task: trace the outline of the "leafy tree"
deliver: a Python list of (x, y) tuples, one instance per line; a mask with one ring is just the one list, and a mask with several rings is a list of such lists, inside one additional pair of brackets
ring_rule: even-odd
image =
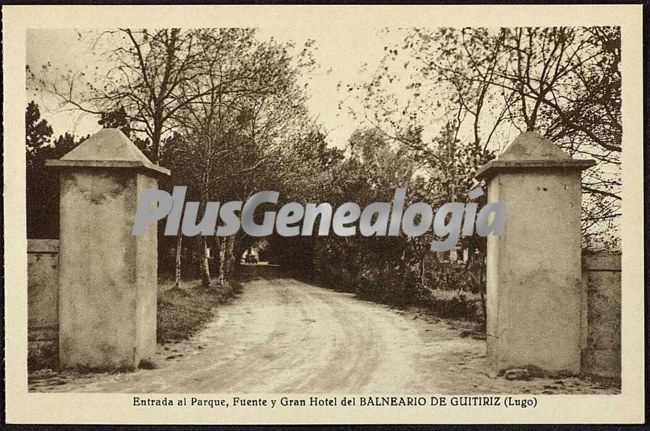
[[(294, 61), (289, 51), (290, 47), (272, 41), (264, 43), (255, 40), (253, 31), (245, 29), (217, 29), (203, 35), (202, 44), (205, 59), (192, 80), (183, 83), (180, 92), (183, 98), (191, 101), (178, 111), (176, 117), (179, 145), (164, 152), (169, 165), (189, 185), (189, 193), (200, 202), (200, 218), (208, 201), (245, 200), (259, 189), (260, 184), (268, 184), (283, 168), (280, 163), (286, 158), (285, 150), (306, 124), (305, 96), (297, 81), (303, 64)], [(231, 237), (210, 238), (198, 237), (198, 243), (203, 286), (210, 285), (210, 268), (207, 250), (210, 242), (219, 250), (219, 277), (222, 284), (227, 280), (243, 250), (242, 233)]]
[[(52, 129), (46, 120), (41, 118), (41, 114), (38, 105), (32, 100), (27, 106), (25, 115), (26, 125), (26, 180), (27, 212), (26, 217), (28, 238), (56, 238), (58, 234), (58, 224), (51, 223), (53, 215), (58, 212), (58, 192), (58, 186), (55, 191), (53, 181), (47, 181), (44, 166), (45, 159), (49, 157), (53, 150), (50, 145), (52, 136)], [(58, 217), (53, 220), (58, 221)]]
[(349, 86), (350, 94), (357, 94), (363, 99), (367, 119), (406, 145), (414, 145), (406, 131), (441, 128), (454, 123), (459, 139), (478, 154), (486, 150), (498, 151), (513, 139), (512, 130), (538, 130), (575, 157), (590, 157), (598, 164), (583, 175), (583, 237), (588, 245), (592, 239), (617, 242), (615, 233), (620, 210), (620, 159), (622, 131), (620, 105), (620, 29), (615, 27), (553, 27), (549, 28), (471, 28), (405, 29), (402, 43), (386, 47), (386, 53), (382, 66), (370, 82)]
[(160, 155), (163, 138), (173, 127), (172, 120), (176, 112), (190, 101), (179, 96), (180, 85), (193, 79), (199, 64), (205, 62), (201, 42), (207, 30), (185, 30), (169, 28), (156, 30), (138, 29), (121, 29), (104, 31), (99, 34), (87, 33), (83, 37), (92, 40), (93, 45), (105, 61), (92, 68), (62, 72), (54, 70), (47, 64), (39, 71), (28, 70), (31, 84), (37, 89), (55, 95), (64, 107), (96, 115), (121, 112), (129, 122), (132, 131), (145, 134), (151, 141), (150, 159), (157, 164)]
[[(41, 114), (38, 105), (32, 100), (27, 106), (25, 115), (26, 125), (26, 148), (28, 156), (32, 156), (36, 154), (41, 149), (50, 143), (52, 134), (53, 132), (51, 127), (45, 119), (41, 119)], [(28, 157), (28, 160), (32, 159)]]
[(80, 142), (67, 132), (52, 141), (52, 129), (47, 120), (41, 118), (40, 110), (36, 102), (30, 101), (26, 109), (26, 204), (27, 238), (58, 238), (59, 232), (59, 182), (57, 172), (45, 168), (45, 160), (50, 159), (57, 159), (76, 147)]

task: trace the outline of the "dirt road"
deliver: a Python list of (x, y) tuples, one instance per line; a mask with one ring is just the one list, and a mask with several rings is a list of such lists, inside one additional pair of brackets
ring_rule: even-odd
[(185, 342), (159, 349), (156, 360), (158, 369), (94, 375), (60, 374), (53, 377), (30, 379), (30, 390), (41, 391), (144, 393), (309, 393), (398, 394), (431, 393), (610, 393), (618, 390), (580, 379), (512, 381), (487, 375), (484, 341), (460, 337), (460, 324), (437, 319), (417, 312), (396, 310), (355, 298), (351, 295), (321, 288), (279, 276), (265, 276), (245, 284), (242, 294), (231, 304), (218, 308), (212, 321), (196, 336)]

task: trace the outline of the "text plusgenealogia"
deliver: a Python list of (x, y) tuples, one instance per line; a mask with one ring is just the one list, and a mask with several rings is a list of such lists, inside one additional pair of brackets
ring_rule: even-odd
[[(448, 251), (454, 248), (461, 236), (480, 235), (502, 235), (504, 228), (506, 205), (499, 202), (486, 203), (479, 211), (477, 202), (453, 202), (442, 204), (435, 213), (430, 204), (422, 202), (414, 203), (405, 208), (406, 189), (397, 187), (391, 202), (374, 202), (362, 208), (355, 202), (346, 202), (335, 208), (329, 203), (308, 203), (288, 202), (276, 211), (270, 209), (264, 210), (259, 207), (277, 205), (281, 194), (274, 191), (262, 191), (254, 194), (245, 201), (215, 202), (185, 202), (187, 186), (175, 186), (171, 195), (164, 190), (144, 190), (140, 193), (133, 230), (133, 235), (140, 236), (145, 234), (149, 222), (166, 219), (164, 235), (175, 236), (180, 232), (187, 236), (232, 236), (241, 229), (248, 235), (255, 237), (269, 236), (275, 233), (285, 237), (318, 235), (323, 237), (332, 234), (339, 236), (397, 236), (401, 233), (412, 238), (433, 233), (430, 251)], [(481, 187), (467, 193), (471, 201), (483, 195)], [(199, 221), (200, 208), (203, 215)]]

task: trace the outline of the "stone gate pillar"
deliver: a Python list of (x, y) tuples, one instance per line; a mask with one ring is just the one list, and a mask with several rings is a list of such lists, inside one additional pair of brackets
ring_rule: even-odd
[(157, 277), (157, 234), (155, 222), (149, 226), (145, 235), (138, 237), (131, 235), (140, 190), (157, 188), (157, 176), (169, 175), (169, 171), (151, 163), (133, 143), (118, 129), (103, 129), (58, 160), (47, 161), (47, 165), (59, 169), (60, 182), (59, 313), (59, 360), (62, 368), (77, 367), (116, 369), (131, 369), (137, 367), (141, 360), (152, 358), (156, 347)]
[(489, 202), (504, 202), (507, 206), (503, 236), (489, 236), (487, 248), (487, 352), (490, 363), (497, 370), (533, 366), (551, 373), (580, 373), (581, 356), (581, 170), (593, 165), (594, 161), (572, 159), (557, 146), (536, 132), (525, 132), (515, 139), (497, 159), (488, 163), (477, 172), (477, 178), (487, 180)]

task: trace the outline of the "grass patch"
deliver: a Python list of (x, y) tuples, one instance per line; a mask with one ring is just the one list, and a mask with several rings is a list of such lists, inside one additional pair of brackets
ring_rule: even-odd
[(225, 285), (220, 285), (215, 281), (210, 289), (201, 288), (198, 281), (190, 287), (182, 289), (169, 289), (160, 291), (158, 297), (157, 328), (157, 343), (164, 344), (181, 341), (194, 335), (212, 316), (214, 307), (228, 302), (241, 291), (241, 285), (236, 281), (232, 281)]

